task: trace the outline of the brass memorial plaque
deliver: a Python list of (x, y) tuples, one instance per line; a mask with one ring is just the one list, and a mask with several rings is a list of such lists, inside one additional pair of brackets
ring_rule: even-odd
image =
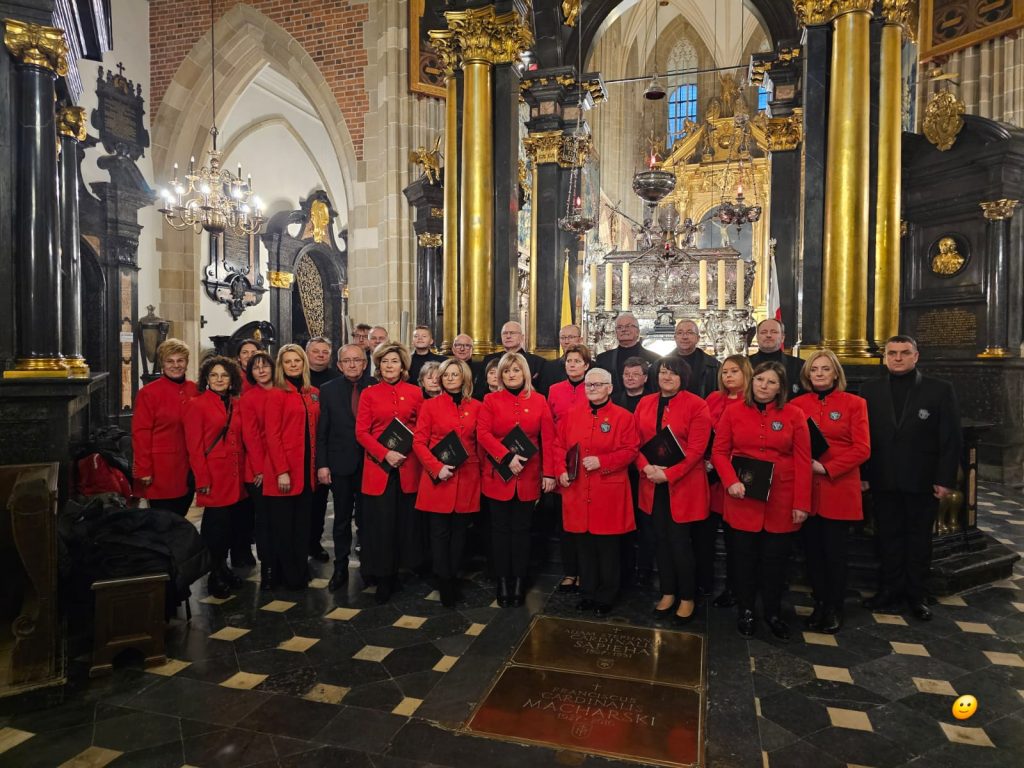
[(704, 637), (693, 634), (623, 625), (539, 616), (512, 658), (512, 663), (530, 666), (692, 687), (701, 687), (702, 680)]
[(702, 758), (703, 705), (701, 691), (676, 686), (511, 665), (506, 667), (467, 725), (469, 732), (517, 741), (536, 743), (589, 753), (650, 763), (684, 766), (700, 765)]

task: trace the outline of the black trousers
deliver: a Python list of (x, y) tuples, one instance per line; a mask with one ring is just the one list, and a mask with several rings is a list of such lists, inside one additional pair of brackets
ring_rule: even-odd
[(663, 502), (656, 494), (652, 519), (655, 534), (656, 554), (661, 592), (665, 595), (673, 595), (682, 600), (693, 600), (695, 592), (695, 565), (692, 540), (694, 523), (677, 523), (672, 518), (666, 494)]
[(580, 571), (579, 556), (576, 535), (565, 530), (561, 496), (557, 494), (546, 494), (551, 501), (558, 521), (560, 550), (562, 565), (562, 572), (567, 576), (578, 576)]
[(602, 604), (613, 604), (619, 592), (621, 571), (620, 556), (621, 543), (619, 535), (602, 535), (590, 533), (573, 534), (579, 549), (580, 585), (583, 597)]
[(201, 538), (211, 554), (215, 567), (224, 564), (227, 558), (228, 552), (233, 540), (233, 519), (237, 505), (230, 505), (221, 507), (208, 507), (204, 508), (200, 532)]
[(261, 563), (269, 562), (271, 548), (269, 544), (270, 536), (270, 525), (267, 498), (263, 495), (262, 487), (248, 482), (245, 486), (253, 506), (254, 514), (254, 523), (253, 527), (257, 552), (257, 556)]
[(905, 595), (908, 600), (919, 602), (926, 597), (925, 583), (931, 563), (932, 537), (939, 502), (932, 494), (873, 491), (874, 522), (879, 544), (881, 564), (881, 587), (899, 595)]
[(150, 508), (167, 510), (176, 513), (183, 517), (186, 516), (192, 504), (194, 497), (194, 491), (190, 491), (183, 496), (175, 498), (165, 499), (150, 499), (149, 504)]
[(428, 516), (430, 544), (434, 574), (441, 580), (454, 579), (457, 575), (465, 547), (467, 530), (471, 519), (474, 515), (454, 512), (449, 514), (426, 512)]
[(317, 484), (312, 493), (309, 528), (309, 543), (308, 550), (310, 555), (322, 547), (321, 542), (324, 529), (324, 525), (329, 494), (331, 490), (330, 486)]
[(251, 554), (251, 548), (254, 534), (255, 518), (255, 504), (251, 495), (239, 501), (234, 507), (232, 523), (232, 540), (231, 544), (232, 564), (236, 561), (236, 555), (240, 556), (247, 552)]
[(792, 533), (777, 534), (764, 531), (750, 532), (733, 529), (733, 543), (736, 554), (736, 595), (740, 610), (754, 610), (756, 595), (760, 592), (763, 612), (765, 617), (779, 616), (781, 611), (781, 599), (790, 556)]
[(489, 504), (491, 512), (492, 549), (495, 577), (500, 578), (526, 578), (528, 574), (530, 555), (530, 533), (534, 501), (521, 501), (515, 495), (511, 500), (505, 501), (490, 499)]
[(697, 584), (705, 594), (711, 594), (714, 588), (715, 553), (718, 531), (721, 527), (724, 539), (726, 554), (726, 585), (729, 590), (735, 592), (735, 557), (731, 529), (720, 514), (711, 512), (705, 520), (695, 524), (694, 551), (696, 562)]
[(809, 517), (801, 526), (800, 537), (802, 541), (809, 580), (811, 584), (815, 601), (838, 610), (842, 609), (845, 597), (847, 578), (847, 560), (849, 521), (829, 519), (817, 515)]
[(468, 561), (481, 561), (483, 571), (486, 576), (493, 577), (492, 540), (490, 506), (490, 499), (481, 496), (480, 503), (480, 511), (472, 515), (472, 519), (467, 533), (466, 556)]
[(424, 560), (421, 548), (421, 530), (422, 516), (414, 507), (415, 494), (401, 492), (399, 475), (397, 471), (390, 473), (384, 493), (378, 496), (364, 495), (364, 517), (361, 532), (361, 554), (363, 570), (369, 576), (382, 579), (396, 577), (399, 568), (415, 568)]
[(308, 567), (307, 563), (310, 513), (309, 509), (312, 499), (312, 494), (308, 489), (295, 496), (269, 496), (265, 498), (269, 514), (269, 547), (271, 551), (269, 561), (276, 567), (285, 586), (291, 589), (303, 588), (308, 582)]
[(353, 514), (358, 502), (361, 476), (357, 474), (347, 475), (336, 475), (332, 473), (332, 484), (330, 488), (334, 502), (334, 518), (332, 534), (336, 562), (348, 567), (348, 560), (352, 547), (353, 533), (352, 528)]

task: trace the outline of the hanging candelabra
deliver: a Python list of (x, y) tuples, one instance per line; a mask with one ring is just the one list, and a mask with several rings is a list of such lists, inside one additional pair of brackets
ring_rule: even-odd
[[(720, 203), (714, 216), (723, 226), (735, 226), (739, 232), (744, 225), (756, 223), (760, 219), (763, 207), (757, 203), (756, 174), (752, 166), (749, 149), (750, 135), (750, 125), (746, 115), (738, 115), (735, 119), (734, 137), (738, 133), (738, 140), (734, 141), (735, 150), (728, 156), (723, 174)], [(736, 160), (737, 178), (735, 200), (730, 199), (726, 191), (731, 183), (729, 171), (734, 155)], [(744, 179), (749, 179), (754, 193), (754, 201), (752, 205), (747, 204), (744, 192)]]

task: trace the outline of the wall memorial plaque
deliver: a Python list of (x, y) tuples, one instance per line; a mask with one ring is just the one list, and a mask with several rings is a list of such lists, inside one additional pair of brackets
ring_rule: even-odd
[(949, 307), (924, 311), (918, 316), (913, 336), (920, 345), (940, 347), (978, 347), (977, 316), (974, 311), (958, 307)]
[(144, 101), (141, 95), (141, 85), (136, 85), (124, 76), (124, 66), (118, 63), (118, 73), (99, 67), (96, 90), (98, 105), (91, 115), (91, 123), (98, 133), (100, 141), (108, 154), (128, 158), (135, 162), (143, 156), (145, 148), (150, 145), (149, 135), (144, 126)]
[(219, 234), (210, 234), (210, 260), (204, 271), (203, 283), (207, 294), (214, 301), (225, 304), (233, 319), (237, 320), (247, 307), (256, 305), (261, 301), (266, 289), (260, 267), (259, 251), (260, 243), (256, 235), (245, 235), (226, 230)]

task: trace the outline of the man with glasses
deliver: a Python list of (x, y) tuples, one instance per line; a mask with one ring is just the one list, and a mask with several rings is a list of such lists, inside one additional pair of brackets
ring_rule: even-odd
[[(676, 348), (665, 357), (674, 357), (684, 361), (690, 366), (691, 374), (686, 390), (702, 398), (706, 398), (710, 393), (718, 389), (718, 374), (719, 362), (716, 357), (706, 354), (698, 345), (700, 337), (697, 325), (693, 320), (685, 319), (677, 322), (674, 333)], [(653, 381), (657, 381), (660, 364), (656, 364), (650, 377)]]
[[(487, 364), (492, 360), (499, 360), (505, 353), (514, 352), (522, 354), (526, 360), (530, 370), (532, 384), (534, 388), (539, 388), (539, 378), (545, 365), (545, 360), (537, 355), (527, 352), (523, 346), (523, 334), (521, 324), (515, 321), (509, 321), (502, 326), (501, 333), (501, 341), (503, 350), (487, 355), (483, 360), (481, 370), (486, 369)], [(482, 382), (478, 380), (475, 387), (482, 390), (486, 388), (486, 381)]]
[(474, 341), (472, 337), (465, 333), (456, 335), (452, 343), (451, 357), (466, 363), (470, 369), (474, 383), (474, 397), (478, 396), (476, 387), (482, 374), (483, 368), (481, 363), (473, 360)]
[(334, 514), (333, 537), (335, 553), (335, 566), (328, 587), (332, 592), (347, 583), (349, 555), (352, 543), (352, 518), (355, 511), (357, 529), (360, 525), (361, 500), (359, 492), (363, 453), (355, 439), (355, 422), (359, 399), (363, 390), (376, 382), (367, 372), (366, 359), (362, 347), (356, 344), (347, 344), (338, 351), (338, 367), (342, 375), (325, 385), (320, 394), (320, 416), (317, 429), (316, 459), (318, 480), (325, 489), (329, 486), (334, 498)]
[[(602, 368), (611, 372), (615, 394), (622, 388), (622, 376), (626, 361), (631, 357), (637, 356), (652, 364), (659, 360), (659, 356), (654, 352), (645, 348), (641, 344), (638, 321), (632, 313), (619, 313), (616, 318), (614, 327), (618, 344), (616, 348), (605, 351), (598, 355), (595, 361), (594, 367)], [(652, 379), (656, 381), (656, 377), (649, 377), (646, 387), (648, 392), (653, 392)]]
[(551, 386), (567, 379), (567, 373), (565, 369), (565, 349), (582, 343), (581, 329), (576, 325), (566, 325), (559, 330), (559, 344), (564, 353), (555, 361), (546, 362), (538, 383), (538, 390), (546, 397)]
[(361, 323), (356, 325), (351, 334), (350, 343), (358, 346), (366, 352), (368, 360), (371, 350), (369, 339), (369, 333), (371, 329), (370, 325), (365, 323)]

